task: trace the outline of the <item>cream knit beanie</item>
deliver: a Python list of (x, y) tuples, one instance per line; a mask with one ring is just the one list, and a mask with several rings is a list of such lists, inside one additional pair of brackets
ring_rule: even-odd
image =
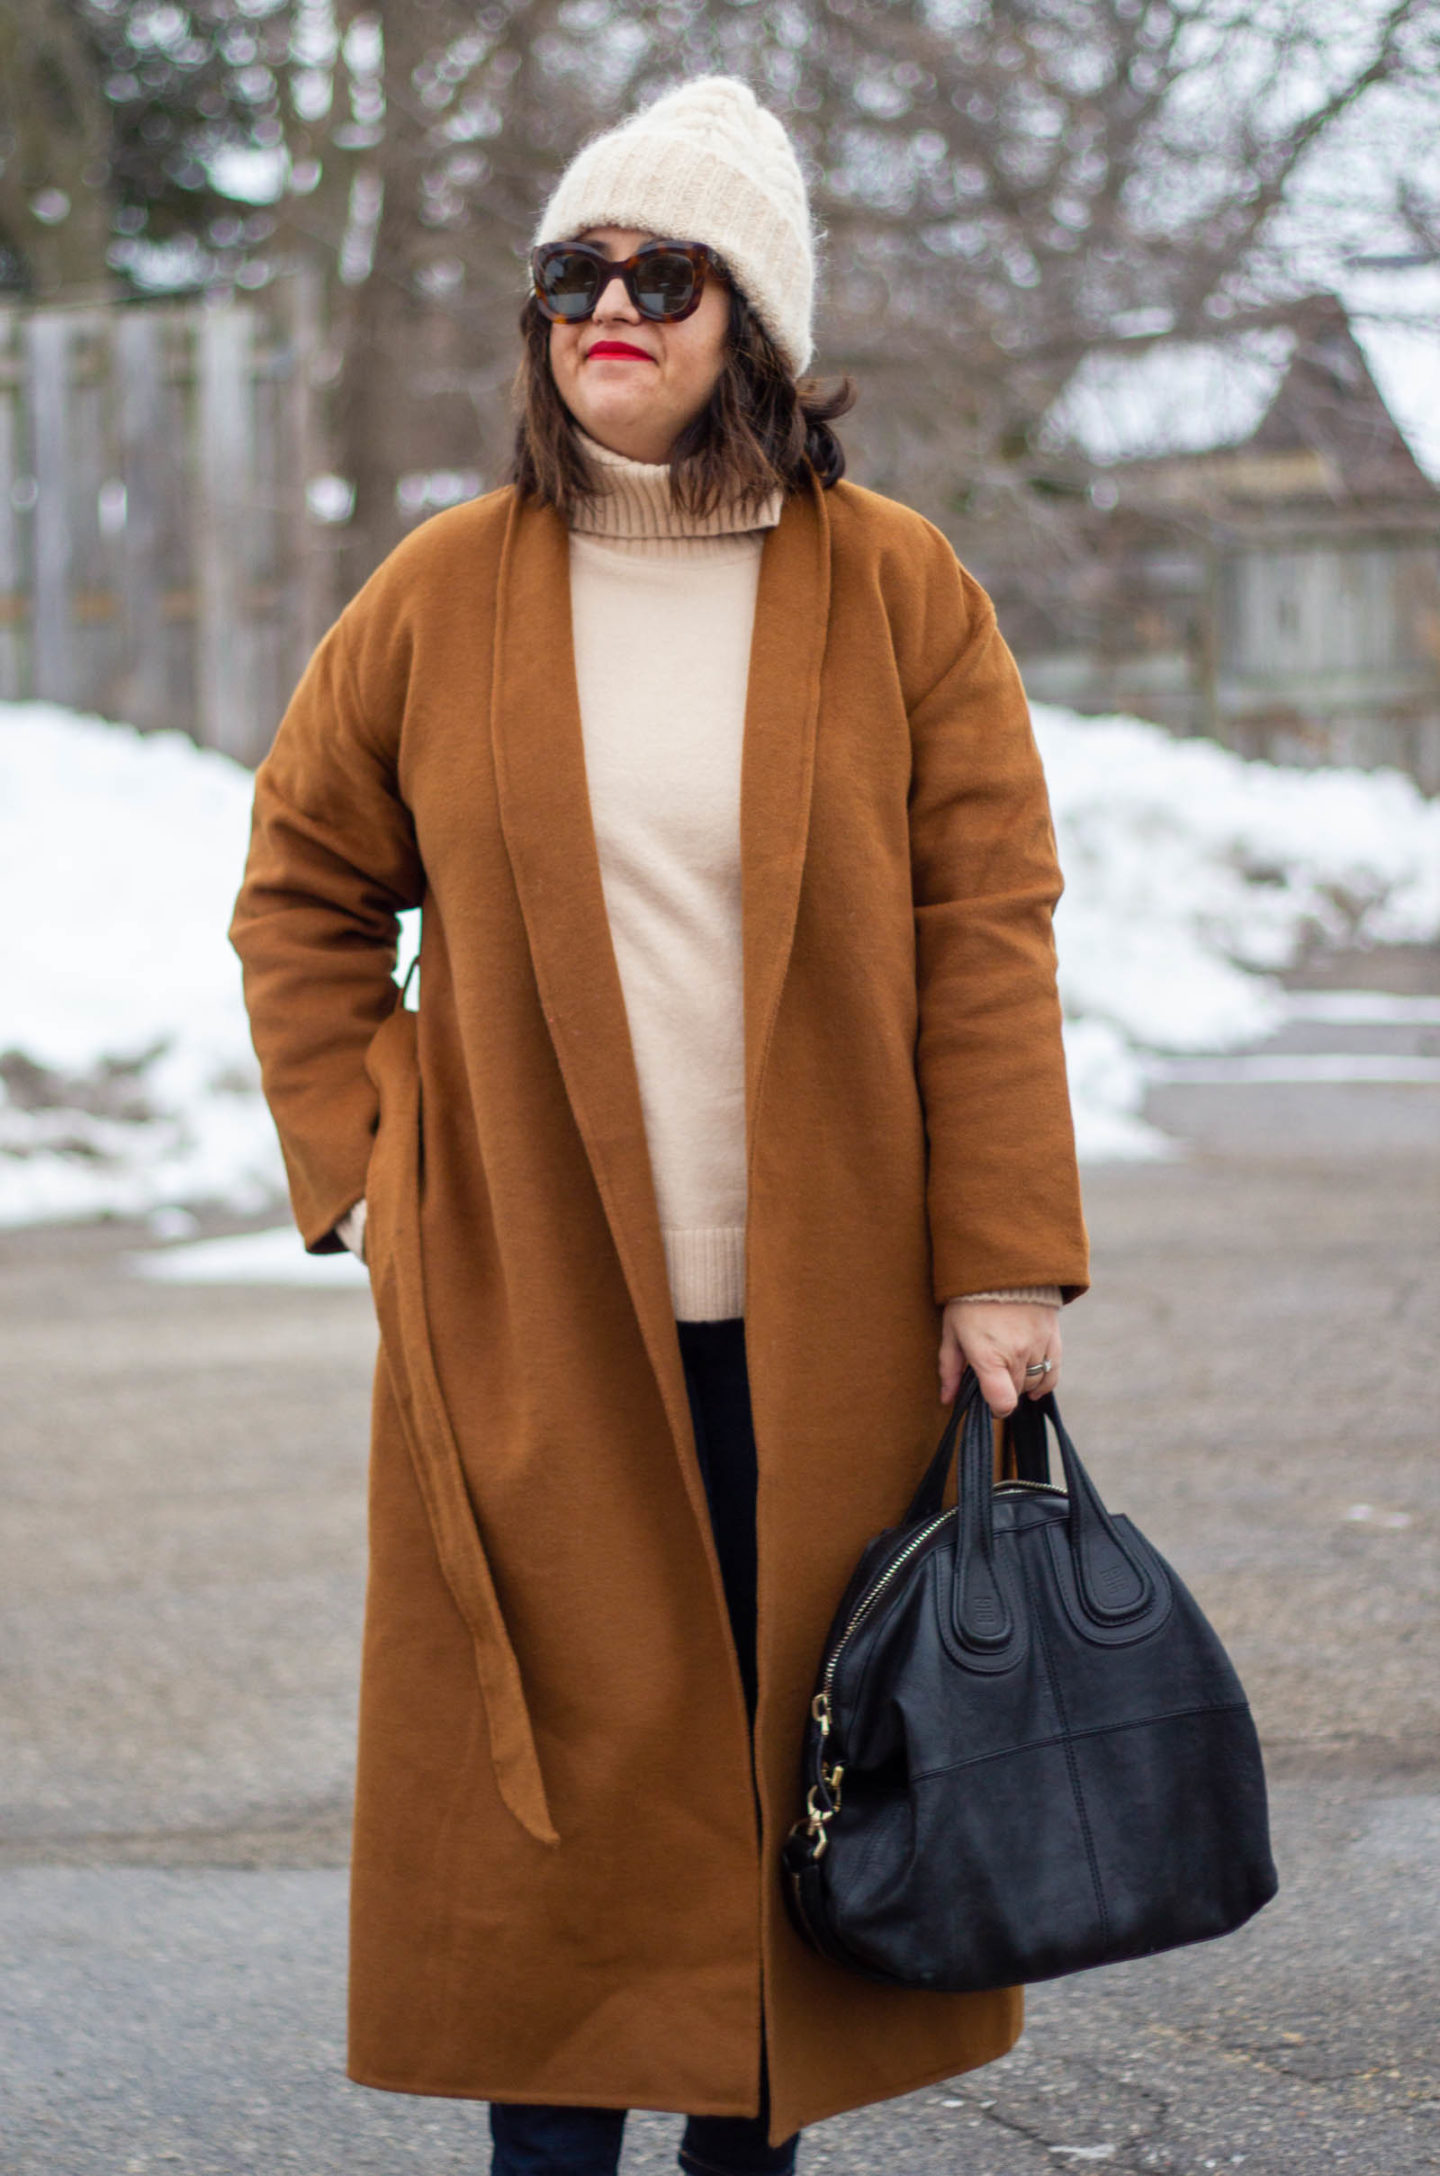
[(813, 351), (814, 244), (806, 188), (793, 144), (782, 122), (738, 78), (718, 75), (693, 78), (581, 147), (544, 207), (532, 242), (572, 238), (592, 226), (628, 227), (709, 245), (722, 257), (796, 377), (806, 370)]

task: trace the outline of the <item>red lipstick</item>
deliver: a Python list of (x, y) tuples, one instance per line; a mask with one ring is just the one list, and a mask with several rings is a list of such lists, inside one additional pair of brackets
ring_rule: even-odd
[(593, 343), (586, 352), (586, 358), (610, 356), (650, 361), (654, 359), (645, 351), (633, 345), (613, 340), (601, 340)]

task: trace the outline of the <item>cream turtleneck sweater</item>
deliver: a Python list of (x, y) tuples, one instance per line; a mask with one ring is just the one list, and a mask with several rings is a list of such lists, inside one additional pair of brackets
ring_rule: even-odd
[[(570, 565), (573, 642), (587, 781), (608, 919), (627, 1012), (675, 1314), (679, 1319), (721, 1319), (744, 1314), (746, 1149), (739, 829), (741, 749), (751, 638), (762, 549), (784, 503), (779, 489), (757, 509), (724, 504), (703, 519), (681, 513), (671, 501), (668, 464), (641, 464), (579, 433), (601, 487), (571, 518)], [(341, 1238), (363, 1250), (363, 1203), (338, 1226)], [(974, 1296), (1060, 1301), (1057, 1287)]]
[(739, 828), (740, 755), (752, 627), (762, 548), (784, 502), (779, 490), (757, 511), (724, 504), (704, 519), (682, 515), (671, 503), (668, 466), (633, 461), (581, 435), (603, 489), (572, 517), (570, 547), (572, 626), (587, 779), (607, 911), (628, 1014), (675, 1312), (680, 1319), (716, 1319), (744, 1313), (745, 1113)]

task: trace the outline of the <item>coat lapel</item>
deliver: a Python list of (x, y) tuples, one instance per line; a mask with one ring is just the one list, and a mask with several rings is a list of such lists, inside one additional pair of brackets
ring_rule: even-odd
[(809, 494), (790, 498), (763, 554), (752, 640), (742, 758), (740, 824), (746, 1072), (747, 1142), (751, 1152), (765, 1057), (790, 954), (808, 834), (822, 668), (828, 630), (830, 597), (830, 531), (823, 491), (814, 483)]
[[(524, 503), (516, 495), (510, 509), (498, 581), (492, 729), (501, 817), (547, 1023), (699, 1517), (705, 1516), (625, 1001), (609, 929), (586, 777), (571, 628), (568, 529), (554, 510)], [(808, 828), (820, 676), (829, 610), (829, 524), (820, 488), (790, 498), (763, 547), (743, 734), (740, 813), (747, 1127), (751, 1142), (765, 1055), (791, 947)]]

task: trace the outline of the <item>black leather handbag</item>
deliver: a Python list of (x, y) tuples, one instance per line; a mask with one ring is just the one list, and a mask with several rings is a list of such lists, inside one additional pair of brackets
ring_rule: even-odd
[[(822, 1955), (875, 1981), (941, 1991), (978, 1991), (1038, 1981), (1223, 1935), (1246, 1921), (1276, 1893), (1262, 1758), (1247, 1699), (1219, 1638), (1173, 1569), (1127, 1518), (1107, 1512), (1063, 1425), (1053, 1397), (1022, 1400), (1006, 1431), (1006, 1480), (994, 1481), (993, 1418), (967, 1370), (933, 1459), (902, 1522), (868, 1544), (837, 1610), (826, 1644), (801, 1755), (805, 1810), (782, 1846), (782, 1881), (793, 1924)], [(1067, 1489), (1050, 1485), (1047, 1419), (1058, 1440)], [(958, 1430), (961, 1443), (956, 1505), (941, 1509)]]

